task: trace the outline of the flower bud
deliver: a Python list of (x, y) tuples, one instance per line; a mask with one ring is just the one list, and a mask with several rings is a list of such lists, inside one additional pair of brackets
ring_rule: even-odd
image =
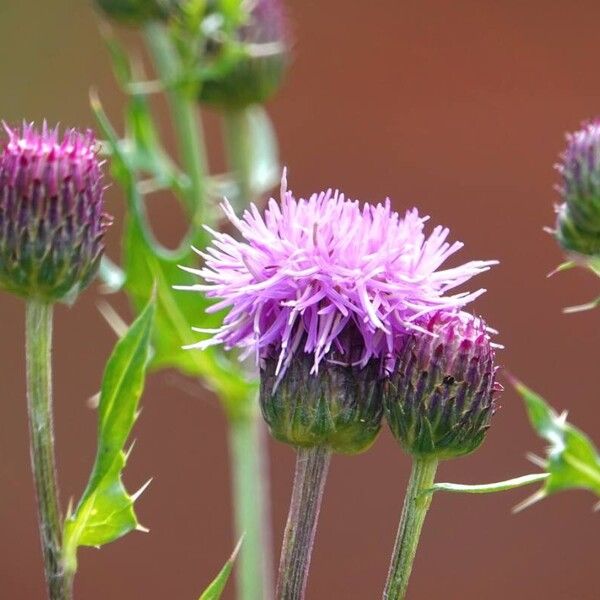
[(408, 452), (416, 456), (442, 459), (460, 456), (472, 452), (482, 443), (496, 407), (495, 396), (502, 388), (496, 381), (495, 353), (485, 326), (481, 320), (459, 312), (447, 313), (439, 312), (428, 318), (423, 325), (423, 331), (416, 331), (406, 336), (384, 388), (384, 404), (387, 420), (396, 439)]
[(314, 369), (314, 356), (300, 351), (293, 356), (283, 376), (277, 377), (278, 352), (261, 360), (261, 374), (260, 400), (263, 416), (273, 436), (280, 441), (299, 447), (327, 447), (334, 452), (352, 454), (366, 450), (372, 445), (380, 429), (383, 414), (382, 395), (383, 389), (380, 361), (371, 359), (366, 366), (353, 365), (349, 356), (332, 354), (323, 360), (315, 374)]
[(236, 31), (237, 40), (241, 45), (241, 51), (238, 56), (223, 59), (224, 45), (216, 40), (210, 39), (206, 49), (208, 56), (216, 62), (222, 59), (225, 64), (203, 79), (199, 96), (200, 102), (228, 110), (242, 109), (253, 104), (263, 104), (279, 89), (288, 63), (289, 39), (287, 19), (282, 0), (251, 0), (248, 21)]
[(131, 25), (138, 25), (153, 20), (165, 20), (175, 13), (182, 1), (183, 0), (96, 0), (98, 6), (107, 16), (121, 22)]
[(97, 155), (97, 145), (92, 132), (80, 133), (74, 130), (67, 131), (61, 141), (56, 130), (49, 130), (45, 125), (40, 134), (32, 125), (24, 125), (21, 133), (6, 127), (9, 138), (0, 155), (0, 287), (22, 296), (39, 298), (50, 301), (70, 299), (89, 284), (96, 272), (104, 249), (103, 237), (111, 219), (104, 212), (102, 174)]
[(567, 136), (567, 146), (556, 167), (562, 177), (562, 183), (559, 189), (564, 202), (558, 209), (556, 236), (564, 250), (590, 256), (600, 255), (600, 120), (585, 123), (581, 129)]

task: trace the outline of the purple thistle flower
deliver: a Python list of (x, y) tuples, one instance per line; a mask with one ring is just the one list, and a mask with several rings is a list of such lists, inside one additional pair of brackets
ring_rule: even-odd
[(483, 320), (461, 311), (439, 311), (423, 320), (423, 331), (407, 334), (396, 356), (396, 365), (386, 382), (384, 390), (384, 405), (387, 419), (394, 436), (407, 451), (416, 455), (449, 458), (470, 453), (481, 444), (496, 408), (496, 396), (503, 388), (496, 380), (495, 351), (499, 346), (491, 342), (489, 330)]
[(323, 360), (331, 358), (349, 365), (363, 367), (372, 359), (382, 359), (394, 351), (407, 331), (422, 331), (423, 318), (440, 310), (456, 310), (472, 301), (484, 291), (449, 293), (472, 277), (489, 269), (497, 261), (473, 261), (459, 266), (441, 269), (444, 262), (463, 246), (460, 242), (447, 242), (449, 230), (438, 225), (427, 237), (423, 231), (427, 218), (420, 217), (416, 209), (409, 210), (403, 217), (392, 209), (390, 202), (374, 205), (347, 200), (341, 192), (329, 190), (297, 201), (288, 189), (284, 171), (280, 204), (271, 198), (263, 217), (254, 204), (238, 219), (227, 200), (222, 206), (227, 217), (238, 230), (242, 239), (208, 229), (214, 238), (213, 244), (199, 255), (206, 260), (202, 269), (184, 269), (200, 276), (207, 283), (179, 288), (200, 291), (221, 300), (210, 308), (211, 312), (230, 309), (219, 330), (208, 331), (214, 336), (190, 347), (204, 348), (221, 342), (228, 349), (240, 347), (260, 358), (277, 356), (276, 374), (280, 380), (297, 352), (312, 355), (312, 372), (316, 373)]
[(68, 130), (61, 139), (57, 129), (49, 129), (45, 123), (40, 133), (32, 124), (24, 124), (21, 131), (4, 126), (9, 137), (0, 154), (0, 287), (27, 297), (35, 296), (49, 300), (57, 300), (73, 294), (87, 286), (97, 269), (104, 248), (103, 237), (111, 221), (104, 211), (102, 169), (97, 154), (97, 143), (92, 132), (81, 133), (75, 130)]
[(567, 135), (567, 145), (556, 167), (562, 178), (562, 182), (558, 189), (564, 202), (557, 210), (558, 216), (557, 237), (562, 246), (567, 250), (586, 255), (600, 255), (600, 120), (597, 119), (583, 124), (580, 130)]

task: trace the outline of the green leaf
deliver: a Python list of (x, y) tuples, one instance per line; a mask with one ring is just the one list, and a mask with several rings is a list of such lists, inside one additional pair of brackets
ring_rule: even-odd
[(174, 285), (190, 285), (198, 282), (194, 276), (181, 270), (178, 265), (192, 266), (196, 265), (194, 254), (186, 247), (181, 253), (158, 253), (148, 243), (142, 231), (140, 222), (130, 215), (126, 233), (125, 263), (127, 275), (126, 288), (136, 307), (141, 306), (147, 299), (155, 284), (157, 306), (153, 340), (154, 357), (151, 367), (157, 369), (174, 367), (189, 375), (202, 378), (206, 386), (217, 393), (231, 416), (248, 409), (248, 400), (253, 398), (256, 383), (246, 380), (240, 368), (220, 348), (214, 347), (203, 350), (185, 350), (181, 347), (199, 342), (200, 336), (192, 330), (193, 326), (211, 328), (219, 325), (223, 315), (209, 315), (205, 313), (208, 303), (203, 294), (172, 289)]
[(223, 315), (209, 315), (205, 313), (208, 303), (203, 294), (173, 290), (174, 285), (190, 285), (198, 282), (194, 276), (181, 270), (179, 265), (194, 267), (197, 263), (195, 253), (191, 250), (192, 245), (203, 247), (206, 243), (205, 233), (200, 229), (188, 235), (177, 252), (166, 250), (155, 240), (147, 222), (144, 206), (136, 185), (136, 166), (123, 148), (114, 129), (103, 110), (97, 98), (92, 97), (92, 106), (113, 158), (111, 162), (113, 176), (121, 185), (127, 199), (127, 212), (124, 245), (124, 268), (126, 275), (125, 288), (137, 310), (142, 310), (155, 289), (156, 299), (156, 312), (152, 337), (153, 353), (152, 368), (157, 369), (171, 367), (189, 375), (201, 378), (206, 386), (217, 393), (231, 417), (241, 416), (253, 408), (251, 403), (254, 397), (256, 382), (247, 380), (242, 371), (221, 348), (214, 347), (204, 351), (194, 350), (183, 350), (182, 347), (199, 341), (199, 336), (191, 327), (210, 328), (219, 325)]
[(240, 540), (237, 545), (232, 554), (215, 579), (210, 584), (200, 596), (199, 600), (219, 600), (225, 588), (233, 568), (234, 563), (239, 552), (243, 540)]
[(570, 489), (586, 489), (600, 497), (600, 457), (596, 448), (589, 438), (566, 420), (566, 413), (557, 414), (544, 399), (517, 380), (514, 384), (524, 401), (531, 424), (540, 436), (549, 442), (546, 459), (536, 459), (545, 469), (548, 475), (543, 487), (530, 501), (535, 501), (559, 491)]
[(88, 484), (74, 512), (69, 514), (65, 520), (63, 536), (63, 549), (65, 564), (73, 573), (76, 569), (76, 553), (79, 546), (101, 546), (119, 538), (129, 532), (140, 527), (134, 511), (134, 503), (139, 493), (131, 497), (125, 489), (121, 477), (128, 456), (125, 450), (125, 445), (137, 417), (139, 400), (143, 390), (145, 374), (149, 355), (151, 326), (154, 314), (154, 303), (150, 302), (116, 345), (106, 367), (101, 388), (98, 412), (98, 446), (96, 458)]

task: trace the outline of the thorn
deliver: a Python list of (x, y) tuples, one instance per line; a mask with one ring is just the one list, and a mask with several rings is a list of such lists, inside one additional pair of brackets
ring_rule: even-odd
[(100, 397), (100, 392), (98, 392), (88, 398), (86, 402), (87, 405), (89, 409), (94, 410), (98, 409), (99, 405)]
[(111, 328), (120, 339), (122, 337), (127, 333), (128, 327), (126, 323), (109, 303), (104, 300), (97, 301), (98, 310)]
[(564, 308), (562, 312), (565, 314), (573, 314), (590, 310), (592, 310), (600, 306), (600, 298), (596, 298), (596, 299), (588, 303), (580, 305), (572, 306)]
[(242, 546), (246, 533), (244, 532), (241, 536), (229, 559), (229, 562), (234, 562), (236, 559)]
[(546, 497), (546, 493), (542, 488), (536, 492), (517, 505), (512, 509), (512, 513), (516, 514), (529, 507)]
[(138, 523), (135, 528), (136, 531), (143, 533), (149, 533), (150, 531), (150, 529)]
[(138, 491), (131, 495), (132, 502), (135, 503), (137, 500), (143, 493), (150, 484), (152, 482), (153, 478), (151, 478), (139, 488)]
[(72, 496), (71, 496), (69, 500), (68, 507), (67, 506), (66, 516), (65, 520), (69, 519), (72, 516), (73, 512), (73, 508), (74, 500)]
[(129, 459), (130, 455), (134, 448), (136, 444), (137, 440), (134, 439), (125, 453), (125, 461), (127, 462)]
[(535, 465), (543, 469), (546, 469), (547, 464), (545, 460), (542, 458), (533, 453), (530, 452), (526, 454), (526, 458)]
[(600, 511), (600, 501), (593, 506), (593, 511), (595, 512)]

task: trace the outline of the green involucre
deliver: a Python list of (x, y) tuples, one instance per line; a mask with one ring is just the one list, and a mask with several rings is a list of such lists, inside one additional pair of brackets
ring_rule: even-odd
[(318, 373), (310, 373), (315, 358), (310, 354), (298, 353), (293, 359), (280, 382), (276, 385), (277, 376), (275, 372), (277, 359), (266, 359), (261, 370), (261, 386), (260, 397), (262, 413), (274, 438), (286, 443), (303, 448), (324, 447), (334, 452), (349, 454), (361, 452), (369, 448), (375, 440), (380, 430), (383, 413), (382, 400), (382, 384), (379, 374), (380, 366), (376, 360), (361, 368), (324, 362), (320, 365)]

